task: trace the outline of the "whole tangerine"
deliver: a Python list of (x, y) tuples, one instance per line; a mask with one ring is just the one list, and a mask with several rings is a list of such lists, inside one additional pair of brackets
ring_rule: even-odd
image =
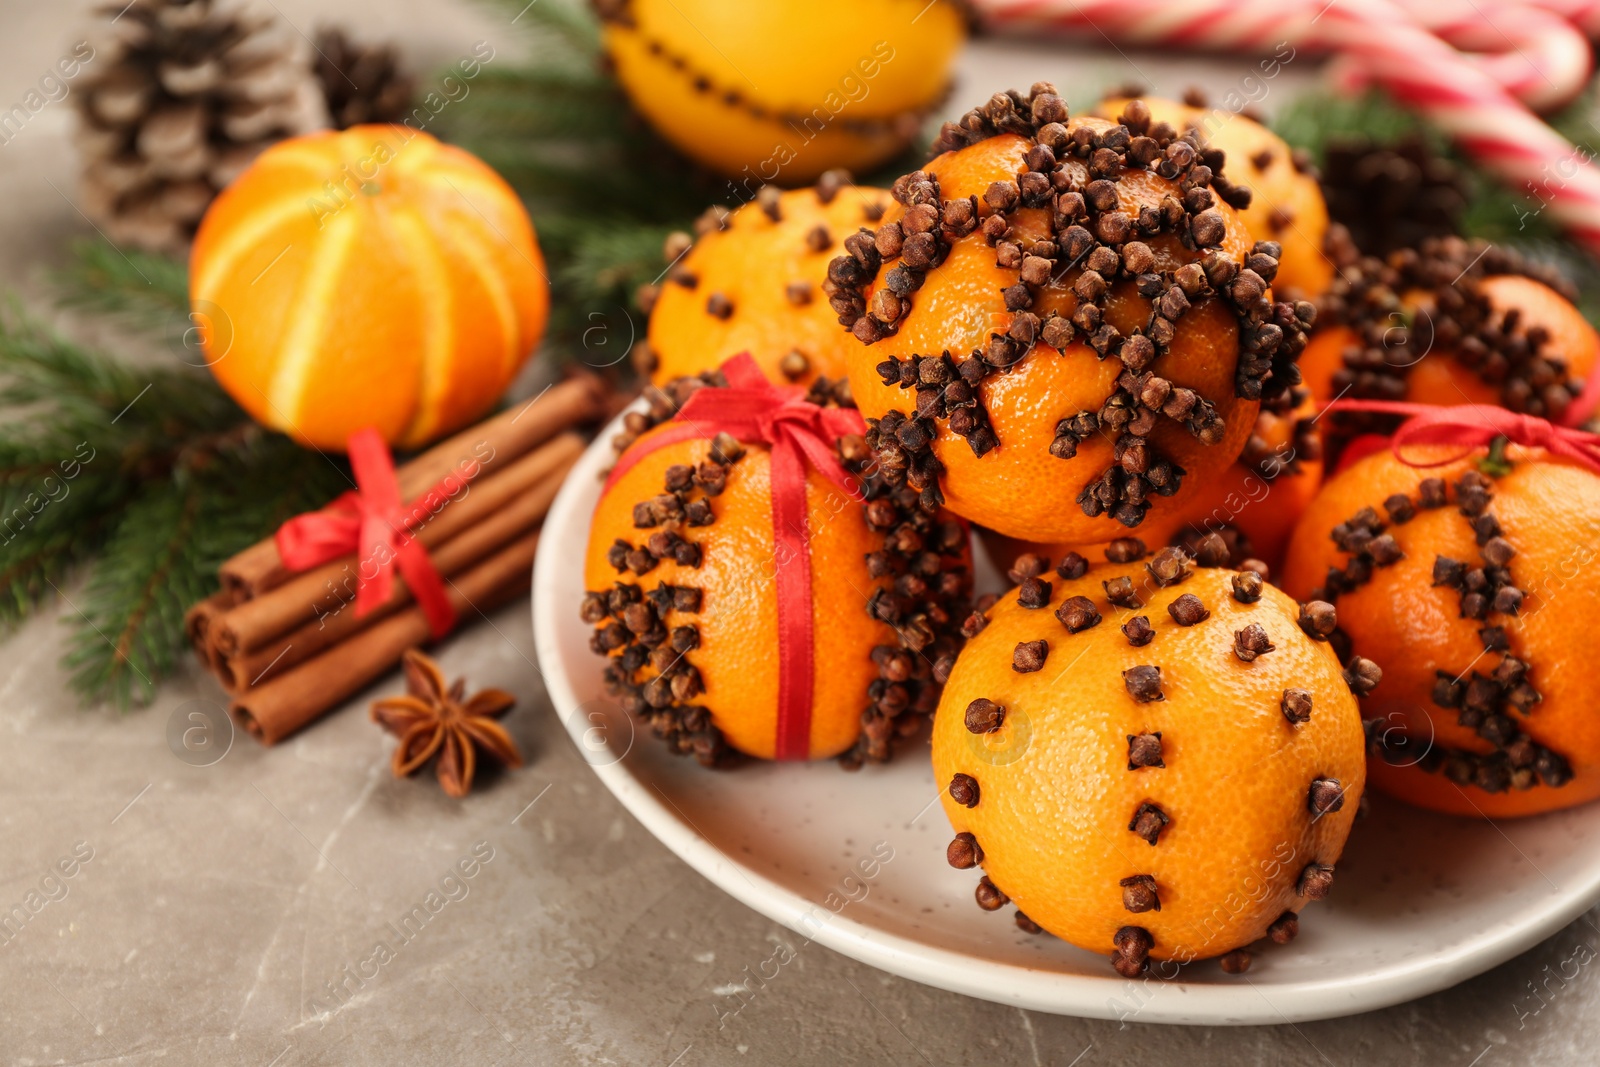
[(1200, 568), (1179, 550), (1168, 548), (1142, 566), (1065, 561), (1063, 570), (1029, 578), (994, 604), (956, 661), (934, 720), (933, 767), (946, 813), (957, 833), (946, 855), (956, 868), (983, 867), (977, 902), (990, 911), (1014, 901), (1023, 929), (1042, 928), (1080, 947), (1110, 952), (1119, 972), (1134, 977), (1153, 959), (1183, 962), (1229, 953), (1265, 936), (1288, 940), (1304, 904), (1327, 894), (1365, 783), (1363, 726), (1353, 691), (1376, 684), (1369, 664), (1353, 663), (1347, 673), (1331, 647), (1302, 628), (1302, 607), (1253, 573)]
[(536, 345), (547, 321), (549, 286), (531, 222), (518, 196), (491, 168), (470, 154), (409, 127), (368, 125), (295, 137), (270, 147), (211, 204), (199, 228), (190, 259), (190, 298), (208, 365), (220, 384), (256, 421), (319, 449), (343, 451), (350, 433), (372, 425), (391, 443), (414, 448), (474, 421), (499, 399)]
[[(585, 563), (584, 620), (594, 625), (593, 650), (608, 657), (607, 685), (626, 711), (643, 719), (678, 753), (692, 753), (705, 765), (725, 764), (735, 752), (769, 760), (779, 755), (780, 613), (775, 577), (780, 561), (774, 530), (770, 451), (760, 444), (742, 445), (727, 435), (652, 445), (668, 426), (647, 431), (621, 457), (625, 469), (605, 491), (595, 511)], [(955, 521), (936, 521), (872, 473), (863, 439), (846, 435), (837, 445), (846, 468), (858, 472), (867, 504), (858, 503), (817, 470), (807, 467), (805, 487), (812, 600), (812, 673), (805, 758), (839, 757), (849, 766), (888, 759), (892, 739), (914, 731), (938, 703), (934, 667), (960, 645), (955, 628), (968, 585), (965, 533)]]
[(1316, 596), (1337, 604), (1341, 643), (1381, 664), (1385, 681), (1366, 709), (1375, 722), (1371, 778), (1379, 788), (1421, 808), (1495, 818), (1567, 808), (1600, 796), (1600, 725), (1593, 713), (1588, 671), (1600, 652), (1588, 621), (1600, 607), (1600, 580), (1590, 563), (1600, 542), (1600, 476), (1580, 464), (1539, 449), (1512, 444), (1492, 451), (1444, 445), (1405, 447), (1406, 461), (1439, 465), (1418, 469), (1386, 450), (1363, 457), (1329, 480), (1296, 527), (1281, 584), (1294, 596)]
[(943, 131), (931, 163), (894, 183), (895, 204), (876, 231), (853, 235), (829, 268), (830, 304), (863, 345), (849, 356), (849, 382), (885, 466), (902, 470), (930, 509), (939, 505), (1015, 538), (1085, 544), (1111, 540), (1152, 512), (1175, 511), (1241, 454), (1261, 406), (1296, 383), (1294, 362), (1316, 310), (1308, 303), (1273, 302), (1269, 285), (1277, 270), (1277, 245), (1252, 241), (1234, 208), (1250, 195), (1205, 164), (1195, 144), (1132, 103), (1120, 122), (1072, 117), (1052, 86), (1040, 82), (1027, 94), (1000, 94)]
[(965, 38), (965, 17), (956, 4), (947, 0), (825, 0), (749, 3), (742, 0), (591, 0), (603, 23), (603, 41), (608, 61), (635, 108), (679, 151), (748, 188), (771, 180), (798, 186), (837, 166), (865, 172), (900, 153), (914, 139), (927, 113), (945, 97), (949, 87), (949, 66)]
[(656, 384), (714, 369), (733, 356), (747, 351), (772, 382), (808, 384), (819, 376), (843, 378), (847, 348), (857, 343), (840, 329), (822, 291), (828, 264), (849, 234), (880, 219), (890, 199), (887, 190), (855, 185), (846, 172), (829, 172), (817, 186), (785, 193), (766, 185), (755, 199), (731, 213), (716, 212), (704, 217), (697, 241), (682, 233), (669, 238), (665, 252), (670, 265), (664, 285), (653, 293), (648, 333), (651, 373)]

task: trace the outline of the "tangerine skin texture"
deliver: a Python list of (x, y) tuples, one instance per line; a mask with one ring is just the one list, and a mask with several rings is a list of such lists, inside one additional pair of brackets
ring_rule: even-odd
[[(1357, 707), (1332, 649), (1305, 636), (1296, 623), (1298, 605), (1271, 585), (1255, 605), (1231, 597), (1232, 571), (1203, 569), (1165, 590), (1147, 579), (1142, 564), (1100, 565), (1073, 582), (1055, 579), (1048, 609), (1025, 610), (1009, 592), (991, 609), (989, 625), (961, 652), (933, 724), (933, 766), (941, 788), (959, 771), (979, 780), (980, 800), (971, 810), (942, 795), (954, 830), (974, 833), (983, 851), (985, 872), (1036, 924), (1081, 948), (1109, 952), (1122, 925), (1143, 926), (1154, 938), (1153, 959), (1185, 961), (1215, 956), (1257, 940), (1285, 910), (1298, 911), (1308, 902), (1294, 891), (1301, 872), (1310, 863), (1334, 864), (1343, 849), (1364, 783), (1363, 732)], [(1124, 909), (1119, 880), (1137, 874), (1154, 875), (1162, 909), (1135, 914)], [(1071, 635), (1052, 614), (1065, 598), (1086, 595), (1104, 617), (1098, 625)], [(1159, 665), (1164, 701), (1140, 704), (1128, 692), (1121, 672), (1138, 665)], [(965, 727), (964, 709), (979, 696), (1005, 705), (1006, 717), (998, 732), (976, 736)], [(1128, 735), (1160, 731), (1164, 766), (1128, 770)], [(1341, 809), (1312, 819), (1307, 790), (1317, 777), (1338, 778), (1345, 791)], [(1277, 648), (1245, 664), (1234, 653), (1234, 632), (1258, 622)], [(1171, 818), (1154, 846), (1128, 830), (1137, 808), (1148, 800)], [(1132, 576), (1146, 604), (1136, 611), (1110, 605), (1100, 583), (1123, 574)], [(1014, 645), (1041, 638), (1051, 646), (1043, 669), (1024, 675), (1011, 670)], [(1183, 593), (1196, 594), (1212, 615), (1190, 628), (1177, 625), (1166, 606)], [(1280, 711), (1282, 691), (1293, 686), (1312, 692), (1310, 721), (1293, 726)], [(1147, 615), (1156, 635), (1142, 649), (1131, 646), (1118, 627), (1134, 615)]]
[[(933, 105), (949, 87), (949, 65), (966, 38), (963, 16), (953, 3), (918, 0), (814, 0), (803, 7), (732, 0), (634, 0), (627, 6), (633, 27), (609, 20), (604, 27), (604, 44), (631, 102), (667, 140), (693, 159), (751, 188), (769, 180), (789, 185), (806, 184), (831, 167), (845, 167), (863, 174), (907, 147), (918, 123), (896, 125), (892, 119)], [(887, 119), (873, 130), (851, 129), (850, 120)], [(695, 90), (696, 76), (707, 78), (708, 91)], [(748, 102), (766, 109), (765, 117), (751, 113)], [(730, 105), (724, 95), (736, 92), (741, 102)], [(685, 60), (683, 69), (673, 65), (669, 56)], [(652, 52), (650, 41), (660, 42), (663, 51)], [(794, 125), (780, 115), (796, 116)]]
[(501, 396), (543, 334), (550, 304), (546, 272), (531, 222), (516, 193), (488, 166), (465, 151), (403, 126), (370, 125), (310, 134), (275, 144), (215, 200), (202, 220), (190, 258), (190, 294), (210, 369), (220, 384), (255, 420), (318, 449), (342, 451), (351, 432), (373, 425), (389, 443), (414, 448), (476, 420)]
[[(977, 389), (1000, 446), (981, 458), (942, 425), (932, 449), (947, 471), (940, 481), (949, 510), (1000, 532), (1023, 540), (1091, 544), (1138, 532), (1108, 515), (1086, 517), (1076, 499), (1083, 487), (1113, 463), (1113, 442), (1102, 433), (1083, 442), (1072, 460), (1057, 459), (1048, 453), (1058, 421), (1082, 410), (1099, 410), (1122, 367), (1117, 359), (1101, 360), (1089, 345), (1077, 340), (1060, 351), (1038, 342), (1010, 371), (988, 375)], [(1002, 290), (1019, 282), (1019, 270), (999, 267), (980, 230), (955, 240), (946, 261), (926, 275), (896, 333), (869, 346), (853, 340), (847, 369), (853, 395), (865, 418), (881, 418), (888, 410), (913, 411), (915, 392), (884, 385), (875, 367), (886, 358), (949, 352), (960, 363), (1016, 317), (1005, 308)], [(1207, 447), (1172, 420), (1160, 419), (1149, 440), (1188, 472), (1174, 497), (1155, 497), (1145, 522), (1179, 509), (1239, 455), (1254, 426), (1260, 403), (1236, 398), (1234, 380), (1239, 351), (1237, 318), (1220, 297), (1198, 299), (1180, 321), (1170, 352), (1151, 364), (1150, 370), (1211, 400), (1227, 424), (1223, 440)], [(992, 213), (982, 196), (993, 181), (1017, 177), (1031, 141), (1008, 133), (935, 158), (922, 169), (937, 175), (945, 200), (978, 195), (982, 218)], [(1145, 325), (1151, 313), (1150, 301), (1138, 296), (1130, 279), (1113, 284), (1104, 319), (1125, 333)], [(1116, 184), (1122, 208), (1133, 216), (1177, 187), (1149, 171), (1130, 170)], [(1070, 314), (1077, 304), (1071, 288), (1080, 271), (1064, 271), (1041, 291), (1032, 311)], [(1223, 252), (1242, 260), (1254, 243), (1236, 213), (1219, 200), (1216, 206), (1226, 222)], [(1200, 258), (1167, 234), (1147, 240), (1162, 271)], [(1018, 209), (1012, 227), (1023, 235), (1046, 237), (1049, 223), (1042, 209)], [(1110, 127), (1106, 121), (1083, 117), (1069, 126)], [(896, 202), (885, 215), (885, 222), (898, 220), (905, 210)], [(880, 285), (891, 264), (885, 264), (871, 288)]]
[[(1575, 306), (1550, 287), (1522, 275), (1492, 275), (1477, 286), (1500, 316), (1514, 307), (1520, 315), (1516, 333), (1524, 333), (1531, 326), (1542, 326), (1551, 337), (1541, 351), (1565, 358), (1571, 377), (1587, 378), (1600, 360), (1600, 337)], [(1455, 359), (1452, 351), (1441, 348), (1427, 354), (1408, 371), (1405, 401), (1449, 406), (1473, 403), (1501, 405), (1501, 392)], [(1332, 384), (1333, 377), (1343, 366), (1343, 350), (1360, 343), (1357, 334), (1347, 326), (1335, 325), (1316, 331), (1299, 359), (1304, 383), (1318, 401), (1330, 401), (1338, 391)], [(1410, 293), (1404, 302), (1411, 307), (1425, 307), (1426, 293)]]
[[(1600, 717), (1594, 714), (1592, 671), (1600, 656), (1600, 634), (1591, 623), (1600, 611), (1600, 583), (1594, 563), (1600, 551), (1600, 477), (1571, 461), (1514, 445), (1506, 449), (1514, 469), (1494, 482), (1490, 508), (1516, 552), (1509, 565), (1514, 583), (1527, 594), (1518, 617), (1491, 614), (1488, 624), (1461, 616), (1456, 590), (1431, 584), (1434, 559), (1438, 554), (1479, 566), (1482, 562), (1471, 527), (1454, 505), (1419, 511), (1411, 521), (1388, 528), (1406, 554), (1397, 564), (1375, 569), (1371, 582), (1336, 599), (1340, 627), (1351, 639), (1355, 651), (1383, 667), (1384, 681), (1367, 700), (1366, 713), (1417, 742), (1487, 753), (1493, 749), (1473, 731), (1459, 725), (1455, 710), (1435, 707), (1431, 697), (1436, 671), (1491, 673), (1500, 656), (1483, 652), (1477, 629), (1486, 624), (1505, 626), (1512, 654), (1530, 664), (1529, 680), (1544, 697), (1527, 716), (1512, 714), (1522, 732), (1569, 759), (1574, 776), (1566, 785), (1491, 793), (1412, 766), (1397, 767), (1373, 758), (1370, 771), (1376, 787), (1411, 803), (1437, 811), (1493, 818), (1531, 814), (1568, 807), (1600, 797)], [(1485, 453), (1480, 449), (1461, 459), (1426, 469), (1408, 468), (1387, 451), (1365, 457), (1328, 481), (1296, 527), (1281, 584), (1293, 595), (1303, 596), (1346, 558), (1331, 541), (1328, 532), (1366, 505), (1379, 509), (1385, 497), (1398, 491), (1416, 498), (1418, 482), (1432, 475), (1452, 484)], [(1406, 457), (1418, 463), (1448, 459), (1462, 450), (1451, 446), (1408, 447)]]
[[(1294, 167), (1290, 147), (1281, 137), (1259, 122), (1225, 108), (1193, 107), (1166, 98), (1140, 97), (1149, 108), (1153, 121), (1166, 121), (1181, 133), (1191, 123), (1201, 131), (1203, 145), (1224, 151), (1226, 159), (1222, 173), (1231, 181), (1252, 189), (1252, 203), (1239, 213), (1254, 239), (1279, 242), (1283, 251), (1274, 285), (1283, 300), (1314, 299), (1326, 290), (1333, 277), (1333, 263), (1322, 251), (1329, 220), (1326, 205), (1317, 178)], [(1095, 111), (1114, 120), (1132, 98), (1105, 99)]]
[[(729, 358), (748, 351), (769, 380), (781, 385), (808, 384), (819, 375), (836, 379), (844, 376), (847, 349), (860, 344), (840, 326), (822, 290), (829, 260), (842, 251), (844, 239), (870, 223), (868, 206), (884, 207), (892, 202), (887, 190), (853, 185), (841, 188), (828, 205), (811, 188), (784, 193), (779, 200), (780, 221), (774, 222), (752, 201), (732, 214), (728, 229), (701, 236), (679, 263), (699, 278), (693, 290), (670, 280), (665, 282), (650, 316), (648, 337), (658, 361), (652, 376), (656, 384), (720, 367)], [(807, 358), (809, 371), (791, 379), (779, 370), (784, 357), (795, 350)], [(733, 303), (733, 314), (722, 320), (706, 310), (711, 293), (721, 293)], [(794, 282), (810, 283), (812, 294), (809, 303), (796, 306), (785, 293)], [(831, 242), (819, 252), (807, 245), (807, 234), (821, 224), (827, 231)]]
[[(685, 538), (702, 545), (702, 565), (694, 569), (666, 559), (645, 575), (619, 574), (605, 557), (617, 537), (639, 545), (652, 532), (633, 527), (633, 504), (661, 493), (667, 467), (677, 463), (697, 465), (710, 454), (710, 441), (687, 441), (669, 445), (645, 456), (603, 496), (595, 512), (585, 563), (585, 589), (604, 591), (620, 580), (637, 583), (645, 593), (663, 583), (701, 588), (703, 601), (699, 613), (669, 612), (663, 620), (668, 629), (691, 624), (700, 630), (700, 647), (685, 654), (701, 674), (706, 690), (692, 702), (705, 706), (732, 746), (749, 755), (770, 760), (775, 753), (778, 700), (778, 627), (769, 453), (754, 445), (729, 469), (725, 491), (710, 501), (716, 520), (709, 526), (684, 528)], [(879, 675), (869, 656), (875, 644), (898, 644), (893, 628), (870, 617), (864, 608), (878, 583), (868, 577), (861, 559), (883, 543), (862, 517), (862, 507), (809, 466), (807, 476), (814, 626), (813, 706), (809, 755), (814, 759), (832, 757), (850, 747), (858, 737), (869, 684)], [(648, 665), (636, 675), (641, 683), (655, 673)], [(659, 429), (641, 437), (634, 449), (646, 445)]]
[[(1179, 512), (1155, 512), (1133, 533), (1154, 552), (1184, 534), (1203, 535), (1233, 524), (1251, 541), (1255, 557), (1267, 562), (1275, 574), (1280, 568), (1295, 524), (1323, 482), (1323, 460), (1300, 458), (1298, 472), (1285, 472), (1271, 482), (1239, 460), (1206, 484)], [(1079, 546), (1025, 542), (980, 528), (985, 547), (1001, 572), (1010, 569), (1021, 554), (1031, 552), (1057, 560), (1068, 550), (1076, 551), (1092, 562), (1105, 562), (1107, 543)], [(1286, 417), (1263, 411), (1258, 418), (1256, 433), (1281, 457), (1294, 445), (1294, 425), (1297, 419), (1314, 415), (1316, 405), (1309, 399)]]

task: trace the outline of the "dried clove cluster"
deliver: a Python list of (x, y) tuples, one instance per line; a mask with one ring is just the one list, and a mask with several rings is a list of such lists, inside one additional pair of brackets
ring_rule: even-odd
[(1370, 581), (1375, 569), (1395, 565), (1405, 555), (1390, 529), (1410, 522), (1421, 510), (1444, 509), (1454, 499), (1458, 513), (1470, 524), (1481, 558), (1477, 565), (1436, 554), (1432, 567), (1433, 585), (1453, 588), (1460, 597), (1460, 617), (1485, 623), (1478, 631), (1484, 654), (1501, 657), (1488, 674), (1470, 668), (1438, 672), (1431, 699), (1436, 706), (1457, 711), (1457, 722), (1493, 747), (1488, 755), (1431, 743), (1419, 759), (1411, 742), (1369, 726), (1369, 744), (1375, 754), (1393, 763), (1414, 763), (1427, 772), (1442, 773), (1461, 786), (1471, 784), (1492, 793), (1531, 788), (1540, 783), (1557, 788), (1573, 778), (1568, 759), (1531, 739), (1518, 725), (1543, 698), (1531, 679), (1533, 665), (1509, 653), (1510, 641), (1502, 620), (1518, 616), (1526, 594), (1516, 584), (1509, 566), (1516, 553), (1490, 507), (1494, 493), (1493, 480), (1478, 470), (1468, 470), (1452, 485), (1435, 476), (1420, 481), (1415, 497), (1396, 492), (1382, 502), (1387, 519), (1368, 506), (1330, 532), (1338, 549), (1349, 554), (1344, 568), (1330, 568), (1317, 595), (1331, 599), (1354, 591)]
[[(1575, 293), (1570, 283), (1553, 270), (1535, 265), (1514, 251), (1483, 241), (1450, 236), (1424, 239), (1416, 248), (1402, 248), (1385, 258), (1346, 256), (1319, 308), (1325, 322), (1350, 327), (1358, 339), (1342, 353), (1343, 366), (1333, 376), (1331, 390), (1354, 399), (1404, 400), (1411, 369), (1431, 352), (1444, 353), (1499, 391), (1499, 403), (1513, 411), (1555, 420), (1582, 389), (1542, 326), (1522, 328), (1521, 315), (1515, 307), (1498, 314), (1478, 287), (1488, 277), (1510, 274), (1528, 275), (1571, 300)], [(1394, 423), (1339, 416), (1352, 433), (1372, 429), (1390, 433)]]

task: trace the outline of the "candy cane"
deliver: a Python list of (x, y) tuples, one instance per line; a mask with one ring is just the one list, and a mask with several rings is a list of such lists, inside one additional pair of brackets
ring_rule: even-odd
[(996, 26), (1017, 25), (1091, 35), (1120, 43), (1256, 51), (1286, 40), (1299, 47), (1345, 55), (1401, 103), (1418, 111), (1516, 189), (1529, 192), (1579, 241), (1600, 257), (1600, 176), (1588, 157), (1522, 105), (1482, 66), (1473, 62), (1432, 33), (1391, 0), (1343, 0), (1287, 3), (1271, 0), (975, 0), (985, 17)]
[(1590, 39), (1600, 37), (1600, 0), (1528, 0), (1533, 5), (1558, 15), (1575, 26)]
[(1591, 49), (1585, 34), (1563, 15), (1532, 6), (1506, 6), (1494, 3), (1481, 4), (1472, 0), (1404, 0), (1403, 6), (1420, 24), (1462, 53), (1508, 91), (1536, 110), (1549, 110), (1571, 101), (1587, 83), (1592, 67)]
[[(1484, 5), (1471, 0), (1404, 0), (1403, 7), (1414, 20), (1462, 52), (1500, 85), (1535, 109), (1548, 110), (1572, 100), (1585, 86), (1592, 69), (1591, 51), (1585, 34), (1566, 17), (1567, 13), (1590, 20), (1600, 32), (1600, 0), (1539, 0), (1562, 11), (1529, 6)], [(1315, 3), (1308, 13), (1274, 0), (1194, 0), (1179, 5), (1170, 2), (1074, 5), (1057, 0), (977, 0), (977, 6), (995, 25), (1032, 24), (1105, 35), (1119, 41), (1172, 45), (1201, 50), (1268, 51), (1281, 40), (1314, 53), (1334, 49), (1315, 12), (1325, 4)], [(1359, 52), (1338, 57), (1331, 74), (1343, 88), (1358, 87), (1369, 82)]]

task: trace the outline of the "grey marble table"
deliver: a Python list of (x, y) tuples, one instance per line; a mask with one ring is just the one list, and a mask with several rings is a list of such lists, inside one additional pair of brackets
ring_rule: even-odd
[[(76, 857), (74, 877), (51, 883), (46, 904), (13, 936), (0, 935), (0, 1064), (234, 1064), (248, 1066), (470, 1063), (700, 1065), (727, 1064), (1265, 1064), (1486, 1066), (1594, 1064), (1600, 1044), (1600, 983), (1591, 967), (1566, 980), (1555, 976), (1566, 960), (1593, 958), (1597, 935), (1593, 912), (1526, 954), (1452, 990), (1382, 1012), (1330, 1022), (1236, 1029), (1128, 1026), (1025, 1012), (917, 986), (816, 947), (796, 957), (791, 978), (719, 1024), (720, 987), (786, 935), (782, 928), (725, 896), (661, 847), (605, 792), (565, 735), (540, 686), (526, 606), (509, 607), (442, 648), (447, 670), (518, 694), (519, 707), (506, 722), (530, 760), (523, 771), (492, 776), (464, 803), (447, 799), (429, 782), (395, 782), (388, 773), (389, 742), (364, 716), (364, 699), (270, 752), (241, 737), (217, 765), (189, 767), (167, 748), (166, 725), (190, 701), (218, 702), (220, 691), (192, 669), (175, 678), (148, 709), (79, 708), (57, 663), (73, 609), (63, 598), (0, 643), (0, 910), (25, 899), (64, 858)], [(52, 104), (0, 149), (0, 281), (51, 318), (42, 275), (86, 224), (70, 202), (75, 179), (68, 107)], [(960, 100), (1045, 77), (1069, 88), (1137, 78), (1171, 94), (1196, 83), (1219, 95), (1241, 84), (1249, 64), (981, 40), (962, 59)], [(272, 5), (306, 32), (329, 17), (402, 42), (415, 65), (429, 70), (484, 38), (516, 54), (516, 34), (500, 13), (452, 3), (282, 0)], [(10, 106), (79, 35), (89, 4), (0, 2), (0, 104)], [(477, 856), (474, 877), (448, 884), (448, 903), (403, 943), (387, 932), (465, 858)], [(1303, 60), (1269, 86), (1269, 110), (1316, 76)], [(101, 325), (62, 319), (78, 335), (113, 340)], [(399, 945), (381, 966), (368, 965), (377, 939)]]

